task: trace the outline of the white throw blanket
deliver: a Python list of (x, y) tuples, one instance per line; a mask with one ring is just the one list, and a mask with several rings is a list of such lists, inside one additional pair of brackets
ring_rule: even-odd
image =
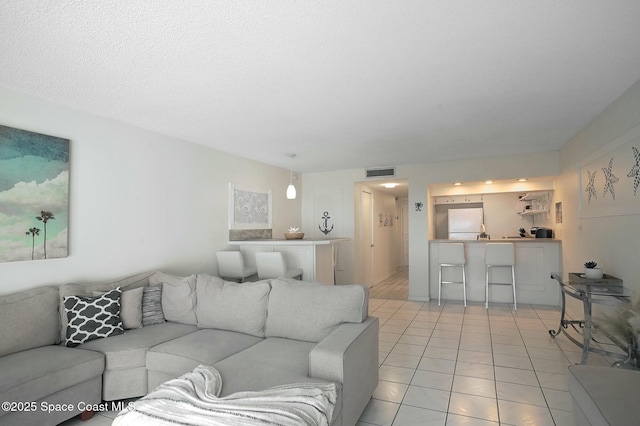
[(213, 367), (200, 365), (191, 372), (163, 384), (155, 390), (119, 413), (112, 424), (113, 426), (164, 425), (275, 425), (292, 426), (309, 425), (328, 426), (331, 421), (337, 397), (336, 383), (301, 383), (274, 387), (261, 391), (240, 392), (220, 398), (222, 382), (219, 372)]

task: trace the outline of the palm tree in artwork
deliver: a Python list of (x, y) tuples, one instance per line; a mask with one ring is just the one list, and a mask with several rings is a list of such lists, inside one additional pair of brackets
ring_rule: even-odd
[(24, 234), (29, 235), (31, 235), (32, 239), (32, 260), (34, 260), (35, 240), (35, 236), (39, 235), (40, 231), (40, 229), (35, 227), (31, 228)]
[(41, 211), (41, 215), (35, 218), (38, 220), (43, 222), (44, 224), (44, 257), (46, 260), (47, 256), (46, 244), (47, 240), (47, 222), (50, 220), (54, 220), (55, 218), (53, 213), (49, 211)]

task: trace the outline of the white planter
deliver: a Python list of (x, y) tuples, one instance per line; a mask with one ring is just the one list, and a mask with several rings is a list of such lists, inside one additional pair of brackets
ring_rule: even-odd
[(584, 273), (585, 271), (585, 278), (592, 279), (602, 279), (603, 277), (603, 273), (601, 268), (585, 268)]

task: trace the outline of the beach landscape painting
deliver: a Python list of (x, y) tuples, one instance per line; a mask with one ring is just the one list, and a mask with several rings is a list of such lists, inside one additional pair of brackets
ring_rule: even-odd
[(24, 261), (62, 258), (68, 256), (69, 167), (70, 140), (0, 125), (0, 262)]

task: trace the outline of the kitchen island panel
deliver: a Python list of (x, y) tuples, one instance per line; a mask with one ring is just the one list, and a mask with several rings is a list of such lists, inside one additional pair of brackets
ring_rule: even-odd
[[(484, 260), (486, 244), (493, 242), (513, 242), (515, 247), (516, 264), (515, 268), (517, 303), (522, 304), (532, 304), (558, 306), (560, 302), (560, 298), (556, 283), (550, 278), (551, 273), (561, 269), (561, 241), (554, 239), (535, 239), (509, 240), (502, 239), (498, 240), (475, 240), (463, 241), (467, 260), (466, 270), (467, 278), (467, 301), (472, 302), (485, 302), (485, 264)], [(437, 299), (438, 291), (439, 250), (440, 244), (461, 241), (441, 240), (431, 240), (430, 245), (430, 299)], [(492, 303), (513, 303), (511, 287), (507, 286), (490, 286), (490, 308)], [(442, 288), (442, 299), (462, 301), (462, 290), (460, 285), (452, 284), (444, 284)], [(490, 275), (490, 282), (510, 283), (510, 268), (491, 268)], [(461, 281), (461, 273), (459, 268), (443, 268), (443, 281)]]
[(289, 240), (272, 239), (258, 240), (230, 241), (229, 245), (238, 246), (248, 265), (255, 266), (255, 253), (263, 251), (277, 251), (282, 253), (288, 268), (301, 268), (303, 272), (302, 280), (317, 282), (331, 285), (335, 284), (335, 271), (334, 260), (337, 256), (338, 244), (350, 240), (347, 238), (327, 238), (325, 239), (311, 239)]

